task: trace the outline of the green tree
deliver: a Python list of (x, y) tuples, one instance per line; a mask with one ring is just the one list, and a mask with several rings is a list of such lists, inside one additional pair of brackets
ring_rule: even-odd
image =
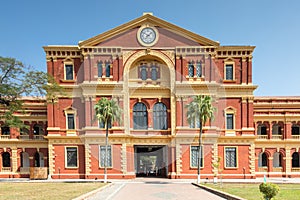
[(271, 200), (272, 198), (276, 196), (280, 189), (279, 189), (278, 185), (271, 183), (261, 183), (259, 186), (259, 188), (260, 192), (264, 194), (264, 198), (267, 200)]
[(24, 126), (23, 122), (14, 114), (23, 110), (22, 108), (23, 104), (22, 99), (23, 96), (33, 96), (38, 98), (41, 97), (48, 99), (53, 99), (57, 97), (57, 94), (62, 94), (63, 92), (62, 88), (57, 84), (53, 77), (44, 72), (34, 70), (30, 67), (26, 66), (21, 62), (14, 58), (2, 57), (0, 55), (0, 107), (2, 111), (0, 114), (0, 120), (4, 121), (4, 125), (11, 127), (16, 127), (20, 128)]
[(212, 102), (213, 101), (211, 97), (202, 95), (198, 95), (193, 97), (193, 99), (190, 103), (186, 105), (187, 111), (187, 120), (190, 125), (195, 125), (199, 122), (199, 137), (197, 167), (197, 175), (198, 175), (197, 179), (197, 183), (200, 184), (200, 173), (201, 153), (202, 139), (203, 125), (210, 119), (212, 120), (214, 117), (215, 108), (213, 107)]
[(99, 123), (104, 125), (105, 130), (106, 128), (106, 133), (105, 152), (104, 171), (104, 181), (106, 184), (107, 180), (107, 166), (108, 158), (107, 160), (108, 142), (108, 131), (111, 126), (112, 126), (113, 122), (116, 122), (121, 123), (122, 111), (122, 109), (121, 109), (116, 101), (112, 99), (110, 100), (104, 97), (98, 101), (94, 107), (96, 113), (96, 117), (99, 121)]

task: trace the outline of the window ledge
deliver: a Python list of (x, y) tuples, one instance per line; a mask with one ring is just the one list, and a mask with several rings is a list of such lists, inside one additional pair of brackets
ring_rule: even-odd
[(228, 80), (224, 79), (223, 82), (224, 83), (236, 83), (236, 82), (235, 78), (234, 80)]
[(60, 79), (61, 82), (68, 83), (75, 83), (77, 81), (75, 80), (70, 80)]

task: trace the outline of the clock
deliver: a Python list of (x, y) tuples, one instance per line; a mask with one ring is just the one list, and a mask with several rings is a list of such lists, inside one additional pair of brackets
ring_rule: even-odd
[(158, 38), (158, 34), (157, 30), (153, 27), (143, 27), (141, 28), (140, 28), (137, 35), (138, 39), (139, 42), (144, 46), (151, 46), (155, 44), (157, 42)]

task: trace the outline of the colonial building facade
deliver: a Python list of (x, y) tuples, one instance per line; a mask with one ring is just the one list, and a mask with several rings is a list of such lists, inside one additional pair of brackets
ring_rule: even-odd
[(2, 159), (0, 177), (28, 177), (30, 167), (47, 167), (48, 177), (53, 179), (66, 178), (102, 179), (104, 175), (105, 131), (103, 125), (96, 120), (94, 106), (102, 97), (116, 100), (122, 109), (122, 122), (113, 124), (109, 130), (108, 165), (108, 178), (134, 178), (140, 176), (157, 176), (169, 178), (196, 178), (199, 134), (199, 122), (188, 124), (186, 115), (187, 111), (186, 105), (197, 95), (209, 95), (214, 98), (215, 118), (204, 125), (203, 142), (201, 149), (201, 178), (212, 178), (217, 175), (226, 178), (256, 178), (264, 175), (282, 177), (292, 177), (299, 176), (300, 112), (300, 97), (254, 97), (253, 93), (257, 86), (252, 84), (252, 56), (255, 46), (223, 46), (219, 43), (191, 32), (154, 16), (147, 12), (143, 16), (73, 46), (44, 46), (47, 60), (47, 70), (65, 90), (66, 94), (48, 102), (25, 99), (26, 114), (20, 115), (25, 124), (31, 125), (29, 130), (19, 130), (2, 126), (1, 130), (0, 151)]

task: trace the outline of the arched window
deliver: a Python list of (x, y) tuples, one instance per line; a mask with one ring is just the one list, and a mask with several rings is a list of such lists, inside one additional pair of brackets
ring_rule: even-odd
[(20, 130), (20, 134), (23, 135), (29, 135), (29, 129), (25, 127), (22, 127)]
[(44, 135), (44, 131), (42, 125), (38, 124), (35, 124), (33, 128), (33, 131), (34, 135)]
[(156, 103), (153, 108), (153, 128), (157, 130), (166, 130), (168, 129), (167, 120), (167, 107), (162, 103)]
[(26, 152), (22, 152), (21, 157), (21, 167), (30, 167), (29, 154)]
[(267, 167), (268, 161), (267, 154), (265, 153), (260, 153), (259, 158), (259, 163), (258, 161), (259, 167)]
[(101, 60), (99, 63), (98, 61), (97, 67), (98, 77), (102, 77), (103, 73), (103, 63)]
[(155, 81), (157, 80), (158, 76), (158, 67), (156, 65), (152, 65), (151, 68), (151, 79)]
[(192, 61), (193, 62), (189, 62), (188, 67), (188, 73), (189, 77), (194, 77), (194, 62)]
[(147, 78), (147, 68), (144, 64), (142, 67), (141, 65), (141, 78), (142, 80), (146, 80)]
[(300, 126), (297, 124), (293, 124), (292, 127), (292, 135), (300, 135)]
[(263, 124), (259, 124), (257, 128), (257, 134), (260, 135), (267, 135), (267, 127)]
[(140, 103), (136, 103), (133, 108), (133, 128), (136, 129), (148, 129), (148, 117), (147, 108), (144, 103), (138, 102)]
[(198, 77), (202, 77), (202, 64), (199, 60), (196, 64), (196, 76)]
[(10, 160), (10, 154), (8, 152), (4, 152), (2, 155), (2, 166), (5, 167), (11, 167)]
[(300, 167), (299, 158), (299, 153), (298, 152), (294, 152), (292, 155), (292, 167)]
[(282, 134), (281, 131), (281, 126), (278, 124), (274, 124), (272, 128), (272, 134), (275, 135), (281, 135)]
[(106, 62), (105, 70), (106, 72), (106, 77), (110, 77), (110, 63), (108, 62)]
[(34, 157), (35, 159), (35, 167), (44, 167), (44, 156), (42, 152), (36, 152)]
[(273, 167), (282, 167), (282, 156), (279, 152), (275, 152), (273, 156)]

